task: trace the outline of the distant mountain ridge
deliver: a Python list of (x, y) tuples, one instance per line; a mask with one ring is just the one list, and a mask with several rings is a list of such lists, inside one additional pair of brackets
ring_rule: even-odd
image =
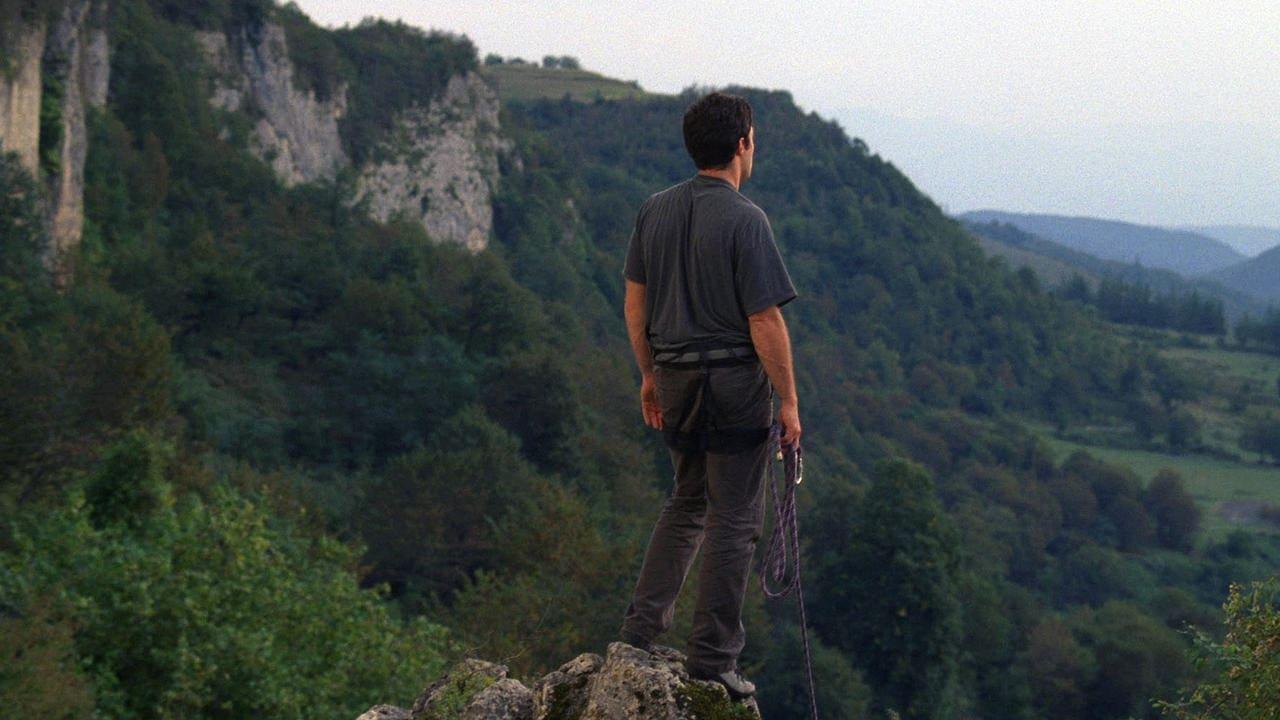
[(983, 242), (984, 251), (1006, 257), (1014, 265), (1031, 267), (1050, 287), (1065, 283), (1073, 272), (1079, 272), (1092, 287), (1103, 277), (1118, 279), (1130, 284), (1145, 285), (1160, 294), (1185, 294), (1195, 291), (1222, 300), (1225, 317), (1232, 322), (1247, 313), (1257, 314), (1265, 311), (1265, 306), (1249, 292), (1227, 279), (1209, 275), (1189, 279), (1171, 270), (1100, 258), (1026, 231), (1015, 225), (994, 220), (983, 223), (963, 218), (962, 224)]
[(996, 220), (1014, 225), (1027, 232), (1103, 259), (1168, 269), (1189, 277), (1225, 268), (1245, 260), (1245, 256), (1221, 240), (1192, 232), (1089, 217), (1007, 212), (996, 210), (984, 209), (958, 214), (958, 219), (980, 222)]
[(1280, 227), (1268, 227), (1253, 225), (1185, 225), (1173, 227), (1170, 229), (1190, 231), (1215, 238), (1229, 244), (1239, 251), (1250, 256), (1256, 256), (1270, 249), (1280, 246)]
[(1241, 263), (1209, 273), (1205, 277), (1222, 283), (1231, 287), (1251, 294), (1261, 300), (1268, 302), (1280, 302), (1280, 245)]

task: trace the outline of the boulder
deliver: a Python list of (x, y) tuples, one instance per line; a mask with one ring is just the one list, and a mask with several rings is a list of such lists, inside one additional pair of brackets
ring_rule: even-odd
[(392, 705), (376, 705), (357, 720), (631, 720), (760, 720), (760, 714), (754, 697), (734, 702), (720, 683), (691, 679), (684, 667), (685, 655), (672, 648), (655, 644), (649, 652), (620, 641), (610, 643), (604, 656), (588, 652), (569, 660), (528, 687), (518, 679), (507, 677), (508, 667), (476, 658), (466, 658), (427, 686), (408, 711)]

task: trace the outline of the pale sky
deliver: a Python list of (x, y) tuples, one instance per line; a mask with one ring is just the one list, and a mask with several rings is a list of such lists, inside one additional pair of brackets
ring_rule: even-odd
[(785, 3), (711, 2), (534, 2), (297, 0), (301, 8), (321, 25), (340, 26), (371, 14), (467, 35), (480, 50), (537, 62), (544, 55), (574, 55), (586, 69), (637, 82), (648, 91), (675, 93), (690, 85), (742, 85), (790, 91), (800, 108), (839, 122), (848, 135), (860, 137), (950, 213), (985, 207), (1017, 211), (1088, 215), (1152, 224), (1246, 224), (1280, 227), (1280, 0), (1054, 2), (1017, 0), (995, 2), (827, 1)]

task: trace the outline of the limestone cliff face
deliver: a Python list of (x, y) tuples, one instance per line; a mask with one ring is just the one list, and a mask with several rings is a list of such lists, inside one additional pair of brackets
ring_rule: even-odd
[(511, 150), (511, 141), (499, 136), (497, 93), (475, 71), (452, 77), (442, 95), (425, 107), (414, 106), (398, 115), (392, 133), (378, 147), (359, 173), (354, 200), (366, 202), (369, 214), (383, 222), (400, 213), (420, 221), (432, 238), (458, 243), (475, 252), (485, 248), (493, 225), (492, 194), (498, 179), (498, 154)]
[[(41, 88), (41, 59), (44, 50), (46, 29), (43, 23), (35, 24), (22, 24), (14, 31), (13, 54), (17, 61), (10, 76), (0, 73), (0, 149), (18, 154), (24, 167), (33, 174), (37, 171)], [(20, 22), (15, 19), (3, 18), (3, 22)]]
[[(65, 287), (73, 271), (67, 260), (83, 234), (83, 174), (87, 149), (86, 108), (105, 102), (109, 70), (108, 45), (104, 23), (106, 5), (92, 0), (69, 0), (59, 15), (47, 27), (42, 23), (23, 26), (16, 35), (18, 64), (11, 79), (0, 77), (0, 142), (7, 151), (18, 152), (23, 164), (44, 184), (44, 201), (50, 241), (44, 255), (45, 265), (53, 271), (56, 286)], [(52, 148), (51, 161), (41, 168), (39, 152), (41, 141), (40, 110), (47, 87), (58, 94), (53, 98), (57, 108), (57, 136), (45, 140)]]
[[(371, 216), (384, 222), (399, 214), (420, 222), (433, 239), (458, 243), (476, 252), (486, 247), (493, 223), (492, 195), (499, 178), (498, 157), (513, 145), (499, 134), (497, 93), (478, 73), (470, 72), (452, 77), (441, 97), (398, 113), (387, 136), (366, 154), (370, 158), (353, 171), (354, 183), (349, 202), (363, 204)], [(224, 110), (250, 113), (256, 120), (250, 149), (270, 164), (286, 185), (331, 179), (353, 164), (340, 142), (339, 123), (347, 109), (347, 87), (341, 84), (325, 102), (295, 86), (285, 31), (279, 24), (267, 23), (254, 32), (245, 30), (231, 40), (223, 32), (199, 32), (196, 37), (215, 77), (210, 102)]]
[(214, 72), (213, 104), (226, 110), (247, 112), (256, 117), (252, 140), (252, 150), (272, 166), (285, 185), (331, 179), (350, 162), (342, 148), (337, 123), (346, 111), (346, 88), (341, 86), (328, 100), (320, 101), (312, 91), (299, 89), (294, 83), (294, 68), (289, 58), (285, 31), (279, 24), (267, 23), (251, 31), (247, 27), (231, 42), (223, 32), (198, 32), (195, 36)]
[(105, 101), (109, 69), (108, 48), (103, 21), (104, 6), (87, 0), (74, 0), (67, 4), (64, 14), (50, 28), (44, 54), (45, 72), (58, 77), (62, 88), (61, 103), (62, 135), (57, 152), (58, 162), (47, 180), (46, 193), (49, 204), (50, 245), (46, 257), (46, 264), (55, 269), (58, 285), (65, 286), (72, 270), (64, 260), (81, 240), (84, 216), (83, 189), (84, 168), (88, 144), (85, 116), (87, 107)]

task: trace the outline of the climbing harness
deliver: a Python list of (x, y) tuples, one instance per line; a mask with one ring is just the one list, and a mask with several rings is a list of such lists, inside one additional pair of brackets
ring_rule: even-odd
[[(781, 424), (775, 420), (769, 430), (769, 485), (775, 513), (775, 521), (765, 560), (770, 572), (760, 574), (761, 586), (766, 597), (779, 598), (787, 596), (794, 590), (797, 595), (811, 711), (813, 720), (818, 720), (818, 715), (810, 649), (807, 634), (807, 622), (800, 576), (800, 547), (796, 515), (795, 488), (803, 479), (803, 462), (801, 446), (798, 442), (784, 452), (781, 442)], [(765, 574), (771, 575), (775, 582), (781, 582), (785, 576), (788, 544), (794, 559), (794, 570), (790, 579), (777, 590), (770, 590)], [(783, 461), (784, 471), (782, 496), (779, 500), (773, 460)]]
[[(751, 346), (732, 346), (690, 351), (682, 353), (670, 352), (654, 354), (654, 363), (667, 368), (699, 368), (700, 374), (697, 390), (685, 404), (677, 421), (663, 428), (664, 440), (669, 447), (684, 452), (736, 453), (758, 445), (767, 440), (769, 428), (721, 428), (717, 419), (711, 387), (712, 367), (741, 364), (757, 361), (757, 356)], [(696, 410), (697, 414), (692, 423), (688, 423), (689, 414)]]

